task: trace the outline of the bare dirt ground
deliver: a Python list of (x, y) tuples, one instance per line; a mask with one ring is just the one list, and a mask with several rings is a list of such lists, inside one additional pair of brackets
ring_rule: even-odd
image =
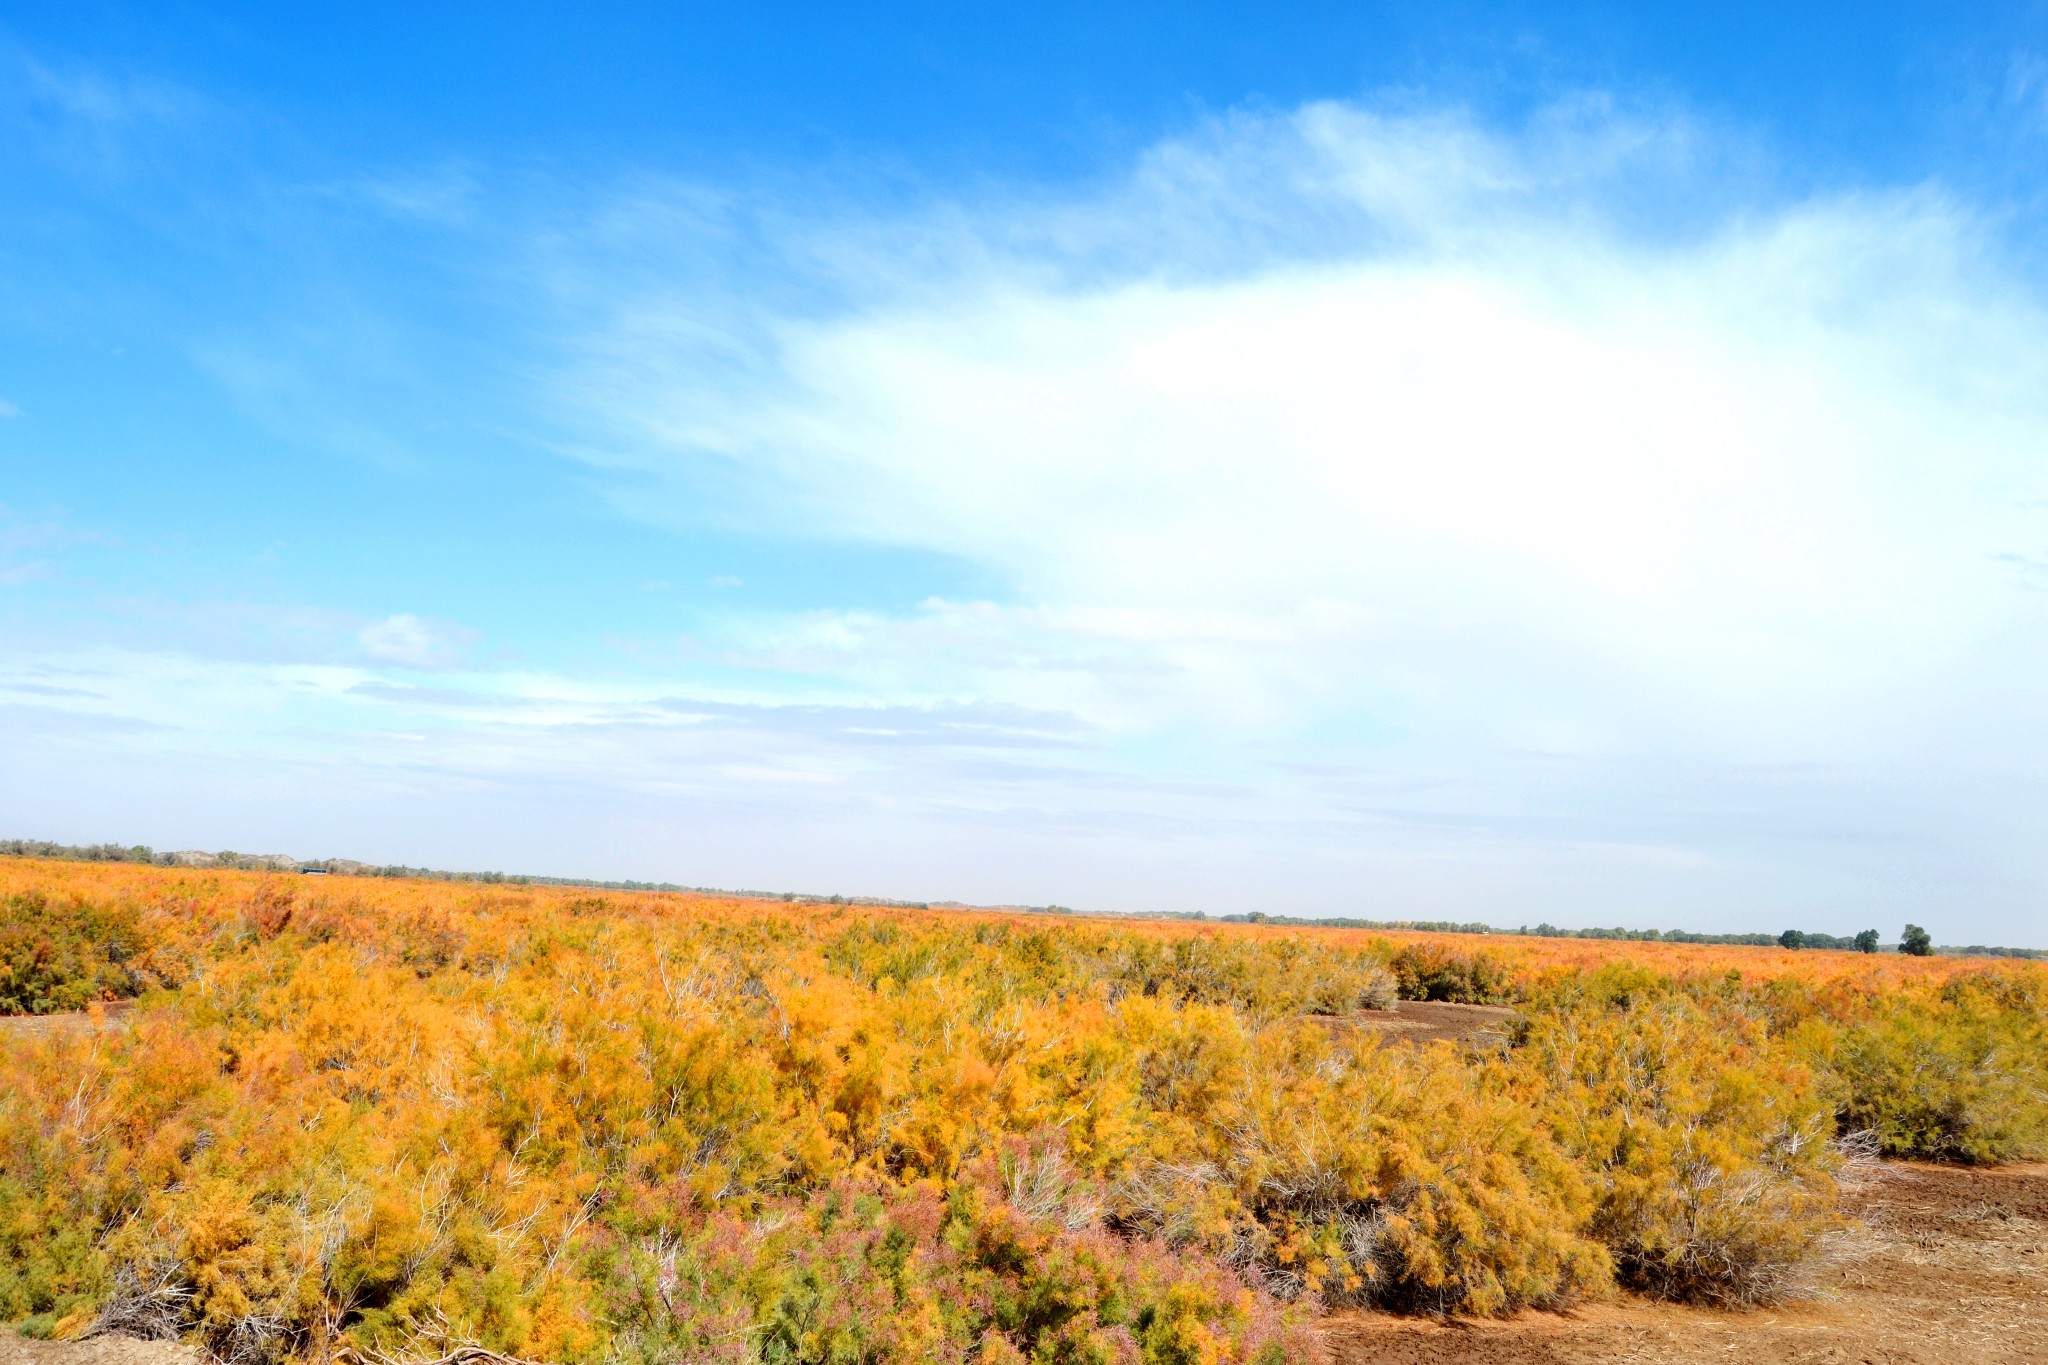
[[(83, 1031), (94, 1027), (119, 1028), (128, 1026), (131, 1002), (119, 1001), (102, 1004), (96, 1010), (40, 1015), (0, 1015), (0, 1044), (12, 1039), (43, 1037), (73, 1031)], [(7, 1365), (6, 1357), (0, 1355), (0, 1365)]]
[(1350, 1316), (1330, 1321), (1334, 1365), (1766, 1365), (2041, 1365), (2048, 1360), (2048, 1165), (1970, 1170), (1888, 1162), (1848, 1203), (1863, 1225), (1847, 1235), (1815, 1273), (1811, 1299), (1777, 1309), (1723, 1312), (1629, 1301), (1587, 1306), (1568, 1315), (1529, 1314), (1504, 1322), (1442, 1324), (1376, 1315)]
[(105, 1336), (77, 1342), (55, 1342), (25, 1339), (0, 1329), (0, 1365), (199, 1365), (199, 1355), (193, 1348), (175, 1343), (150, 1342), (121, 1337)]
[(1369, 1029), (1382, 1035), (1387, 1041), (1420, 1044), (1438, 1040), (1483, 1042), (1491, 1038), (1503, 1040), (1516, 1012), (1509, 1007), (1435, 1002), (1401, 1001), (1392, 1009), (1362, 1011), (1325, 1019), (1333, 1027), (1341, 1029)]

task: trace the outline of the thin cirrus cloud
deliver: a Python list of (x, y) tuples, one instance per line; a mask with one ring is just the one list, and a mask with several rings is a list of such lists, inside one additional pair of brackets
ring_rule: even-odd
[(25, 152), (106, 183), (153, 171), (163, 152), (181, 143), (183, 135), (217, 118), (220, 111), (195, 91), (165, 80), (111, 74), (105, 71), (39, 59), (0, 34), (0, 115)]

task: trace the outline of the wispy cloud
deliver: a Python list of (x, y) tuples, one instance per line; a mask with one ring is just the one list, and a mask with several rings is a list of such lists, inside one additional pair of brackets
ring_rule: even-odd
[(25, 52), (0, 39), (0, 127), (9, 127), (14, 136), (67, 169), (98, 177), (123, 175), (135, 168), (140, 157), (161, 146), (167, 136), (180, 136), (215, 112), (211, 103), (191, 89), (152, 75), (124, 73)]
[(483, 190), (474, 174), (459, 167), (445, 166), (433, 169), (365, 178), (329, 188), (326, 193), (337, 199), (367, 207), (376, 212), (402, 221), (456, 229), (470, 223)]
[(427, 620), (408, 613), (400, 613), (369, 623), (357, 635), (365, 653), (375, 660), (414, 669), (444, 669), (459, 663), (465, 651), (476, 639), (476, 633), (464, 628)]
[(86, 67), (62, 67), (29, 59), (18, 59), (15, 68), (29, 102), (55, 117), (103, 127), (117, 127), (172, 120), (189, 115), (203, 103), (193, 92), (162, 79), (117, 75)]
[(55, 519), (26, 516), (4, 504), (0, 504), (0, 586), (20, 586), (34, 582), (47, 582), (59, 577), (62, 552), (84, 546), (108, 544), (104, 536)]

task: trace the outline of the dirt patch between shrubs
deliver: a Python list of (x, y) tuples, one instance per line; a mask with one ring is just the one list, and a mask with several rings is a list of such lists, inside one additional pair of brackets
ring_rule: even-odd
[(199, 1365), (199, 1354), (191, 1347), (176, 1343), (142, 1341), (124, 1337), (104, 1336), (83, 1341), (59, 1342), (25, 1339), (0, 1328), (0, 1365)]
[[(132, 1007), (131, 1001), (116, 1001), (100, 1005), (96, 1010), (68, 1012), (40, 1015), (0, 1015), (0, 1043), (10, 1040), (54, 1036), (68, 1032), (89, 1030), (96, 1025), (102, 1028), (125, 1028), (132, 1022), (128, 1017)], [(0, 1365), (9, 1365), (8, 1358), (0, 1354)]]
[(1380, 1034), (1386, 1041), (1419, 1044), (1440, 1040), (1485, 1042), (1490, 1039), (1504, 1039), (1516, 1012), (1509, 1007), (1441, 1002), (1401, 1001), (1392, 1009), (1359, 1011), (1348, 1015), (1323, 1017), (1333, 1027), (1341, 1029), (1367, 1029)]
[(1763, 1365), (2040, 1365), (2048, 1360), (2048, 1165), (1972, 1170), (1887, 1162), (1845, 1203), (1860, 1223), (1814, 1268), (1811, 1300), (1770, 1310), (1724, 1312), (1627, 1301), (1587, 1306), (1568, 1315), (1529, 1314), (1504, 1322), (1442, 1324), (1376, 1315), (1347, 1316), (1329, 1321), (1333, 1365)]

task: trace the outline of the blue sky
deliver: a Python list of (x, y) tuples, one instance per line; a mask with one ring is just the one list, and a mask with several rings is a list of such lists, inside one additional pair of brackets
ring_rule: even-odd
[(1942, 940), (2047, 944), (2048, 313), (2041, 305), (2048, 17), (2040, 6), (887, 6), (0, 6), (0, 825), (13, 834), (921, 898), (1745, 930), (1927, 923)]

